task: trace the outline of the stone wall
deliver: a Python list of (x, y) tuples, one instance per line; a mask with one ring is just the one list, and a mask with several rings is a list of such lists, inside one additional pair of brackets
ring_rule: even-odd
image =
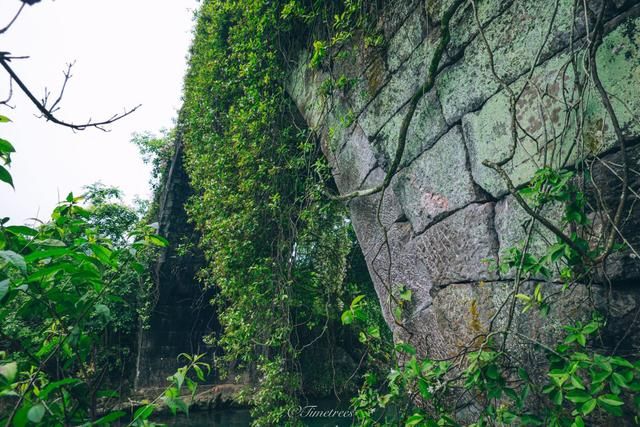
[[(513, 271), (501, 275), (488, 267), (487, 258), (498, 262), (506, 249), (522, 243), (529, 217), (509, 194), (505, 181), (482, 161), (505, 162), (504, 167), (516, 186), (525, 185), (542, 165), (572, 168), (577, 161), (599, 155), (605, 160), (594, 166), (593, 177), (612, 198), (621, 185), (615, 173), (620, 154), (610, 120), (593, 85), (588, 85), (579, 107), (585, 124), (577, 145), (572, 115), (566, 105), (578, 99), (570, 58), (585, 42), (585, 11), (574, 11), (574, 0), (477, 0), (478, 17), (493, 54), (496, 74), (519, 96), (516, 108), (519, 123), (517, 148), (511, 157), (509, 94), (491, 71), (489, 57), (469, 4), (465, 1), (451, 21), (451, 38), (438, 69), (434, 88), (421, 98), (410, 124), (401, 166), (381, 199), (381, 194), (350, 200), (351, 217), (386, 317), (397, 339), (407, 339), (431, 357), (450, 357), (472, 343), (474, 337), (488, 330), (490, 322), (512, 290)], [(361, 35), (335, 53), (318, 69), (309, 68), (310, 51), (300, 52), (290, 72), (288, 90), (310, 127), (318, 132), (341, 194), (381, 184), (396, 151), (400, 128), (411, 98), (427, 77), (428, 67), (441, 33), (439, 22), (451, 0), (434, 1), (392, 0), (377, 25), (385, 40), (384, 48), (369, 47)], [(640, 343), (635, 335), (623, 333), (634, 326), (640, 301), (637, 286), (640, 270), (638, 261), (629, 250), (611, 257), (606, 269), (611, 283), (601, 279), (593, 288), (579, 287), (564, 292), (559, 284), (545, 283), (544, 293), (560, 292), (549, 319), (530, 312), (515, 319), (515, 330), (536, 340), (549, 341), (560, 332), (559, 324), (588, 315), (594, 305), (609, 314), (609, 338), (624, 339), (622, 347), (637, 349)], [(596, 54), (600, 77), (614, 104), (628, 147), (631, 169), (640, 166), (640, 50), (640, 5), (638, 1), (606, 1), (605, 37)], [(412, 290), (414, 298), (399, 327), (392, 317), (390, 294), (403, 285)], [(640, 238), (638, 208), (630, 202), (623, 227), (633, 246)], [(555, 239), (540, 225), (534, 229), (532, 251), (540, 250), (546, 239)], [(558, 223), (559, 213), (548, 207), (544, 214)], [(351, 84), (341, 88), (329, 85), (342, 77)], [(589, 28), (593, 28), (594, 12), (587, 11)], [(522, 293), (533, 287), (536, 281), (525, 283)], [(639, 185), (636, 174), (631, 186), (636, 191)], [(504, 313), (496, 315), (496, 322), (504, 321)], [(512, 347), (523, 343), (514, 336)], [(530, 71), (536, 57), (538, 65)]]
[[(182, 145), (179, 136), (175, 143), (175, 152), (170, 164), (165, 183), (159, 196), (158, 217), (159, 233), (170, 241), (169, 247), (162, 250), (155, 267), (154, 276), (155, 286), (149, 323), (139, 331), (139, 340), (134, 387), (136, 391), (146, 393), (148, 389), (165, 388), (168, 383), (166, 378), (176, 372), (177, 368), (184, 365), (184, 360), (177, 360), (179, 354), (184, 353), (191, 355), (214, 352), (204, 344), (203, 337), (220, 329), (214, 309), (210, 304), (211, 294), (203, 291), (195, 275), (204, 262), (193, 248), (184, 255), (177, 248), (183, 243), (196, 243), (198, 239), (192, 225), (188, 223), (188, 219), (184, 205), (192, 193), (186, 172), (183, 167)], [(211, 363), (211, 357), (204, 360)], [(213, 375), (210, 381), (214, 382)]]

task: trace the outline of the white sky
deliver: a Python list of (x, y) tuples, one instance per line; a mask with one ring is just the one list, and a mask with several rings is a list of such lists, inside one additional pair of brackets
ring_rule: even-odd
[[(199, 5), (195, 0), (45, 0), (33, 6), (28, 6), (8, 32), (0, 36), (0, 51), (9, 51), (13, 55), (29, 55), (30, 59), (13, 61), (13, 68), (39, 99), (47, 86), (55, 96), (63, 80), (63, 72), (68, 62), (76, 62), (57, 117), (77, 124), (89, 118), (103, 119), (139, 104), (144, 104), (137, 112), (110, 126), (108, 133), (93, 129), (77, 132), (49, 123), (34, 116), (38, 112), (14, 84), (13, 110), (0, 106), (0, 114), (10, 117), (14, 122), (0, 125), (0, 137), (10, 141), (16, 149), (11, 168), (16, 190), (12, 190), (8, 185), (0, 185), (0, 217), (11, 217), (11, 223), (21, 223), (31, 216), (46, 219), (59, 199), (64, 199), (70, 190), (79, 195), (83, 186), (97, 181), (122, 188), (129, 202), (135, 196), (148, 197), (149, 168), (142, 163), (136, 147), (129, 142), (132, 133), (171, 127), (179, 106), (188, 49), (190, 44), (193, 12)], [(21, 4), (18, 0), (0, 0), (0, 27), (5, 26)], [(8, 79), (4, 70), (0, 68), (0, 100), (8, 93)]]

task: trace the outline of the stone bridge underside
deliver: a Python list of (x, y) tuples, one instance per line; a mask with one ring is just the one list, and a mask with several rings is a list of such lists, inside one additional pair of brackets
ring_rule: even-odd
[[(465, 3), (451, 20), (451, 39), (440, 64), (433, 89), (421, 98), (411, 122), (400, 167), (385, 192), (378, 221), (379, 194), (349, 201), (354, 226), (387, 320), (397, 339), (409, 339), (422, 353), (438, 358), (451, 357), (473, 342), (473, 338), (488, 331), (490, 321), (513, 289), (514, 270), (501, 274), (489, 268), (488, 259), (499, 261), (507, 249), (522, 243), (529, 217), (513, 198), (501, 176), (481, 163), (507, 160), (511, 145), (509, 103), (507, 94), (491, 72), (488, 56), (469, 4)], [(438, 22), (451, 1), (393, 0), (379, 22), (387, 42), (384, 49), (367, 48), (358, 36), (326, 65), (315, 70), (308, 66), (311, 52), (301, 52), (289, 75), (288, 90), (311, 129), (317, 130), (341, 194), (380, 185), (395, 154), (400, 128), (411, 97), (423, 83), (441, 31)], [(570, 168), (581, 158), (598, 154), (606, 161), (594, 165), (593, 178), (606, 189), (612, 206), (618, 196), (620, 155), (611, 123), (593, 87), (584, 102), (586, 147), (571, 148), (576, 128), (566, 124), (567, 108), (561, 99), (574, 93), (572, 69), (568, 66), (570, 48), (584, 42), (585, 27), (581, 12), (574, 20), (573, 0), (559, 0), (553, 23), (555, 0), (477, 0), (478, 14), (486, 38), (494, 53), (496, 73), (516, 92), (522, 89), (548, 29), (548, 38), (538, 65), (517, 104), (517, 116), (522, 127), (514, 157), (503, 166), (517, 187), (528, 182), (543, 163), (545, 139), (557, 158), (567, 158)], [(560, 332), (560, 324), (589, 315), (593, 305), (609, 313), (608, 337), (612, 343), (624, 337), (623, 347), (638, 349), (638, 334), (624, 335), (637, 318), (639, 262), (629, 251), (611, 257), (606, 268), (611, 285), (579, 286), (560, 294), (547, 319), (532, 310), (514, 319), (514, 329), (536, 341), (549, 342)], [(630, 168), (638, 170), (640, 155), (640, 6), (637, 1), (608, 1), (604, 40), (597, 53), (600, 77), (614, 103), (627, 144)], [(403, 285), (412, 290), (413, 300), (400, 328), (391, 315), (389, 294)], [(631, 205), (622, 229), (635, 249), (640, 241), (638, 208)], [(534, 227), (532, 253), (540, 253), (545, 240), (555, 243), (555, 237), (542, 227)], [(347, 89), (337, 89), (326, 96), (327, 79), (343, 76), (354, 83)], [(562, 285), (548, 281), (542, 289), (546, 295), (562, 290)], [(559, 211), (546, 207), (545, 215), (559, 223)], [(530, 294), (537, 281), (534, 277), (519, 292)], [(509, 346), (516, 349), (524, 343), (512, 333)], [(638, 189), (639, 175), (633, 174), (631, 188)], [(496, 319), (498, 326), (506, 317), (503, 309)]]

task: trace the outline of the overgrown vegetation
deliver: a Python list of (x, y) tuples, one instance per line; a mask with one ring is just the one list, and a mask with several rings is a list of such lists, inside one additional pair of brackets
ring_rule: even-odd
[[(255, 425), (279, 424), (296, 407), (303, 392), (333, 389), (336, 394), (351, 389), (357, 384), (346, 382), (353, 372), (339, 372), (352, 367), (334, 366), (327, 350), (340, 345), (339, 318), (343, 307), (357, 295), (371, 289), (370, 283), (347, 282), (346, 277), (355, 241), (344, 206), (327, 200), (321, 191), (328, 172), (313, 133), (307, 129), (284, 90), (285, 59), (280, 52), (287, 40), (308, 36), (299, 27), (327, 18), (337, 5), (329, 8), (322, 2), (277, 1), (273, 2), (251, 1), (229, 2), (213, 0), (204, 2), (199, 12), (178, 131), (184, 141), (187, 167), (195, 194), (188, 206), (189, 213), (202, 237), (200, 244), (208, 263), (199, 276), (203, 283), (219, 290), (215, 302), (223, 329), (223, 334), (210, 340), (224, 349), (224, 364), (239, 362), (244, 370), (255, 367), (257, 387), (243, 397), (252, 405)], [(331, 385), (307, 384), (304, 371), (312, 369), (337, 372), (334, 378), (322, 378)], [(319, 351), (328, 354), (321, 362), (325, 367), (300, 365), (306, 354)], [(355, 360), (361, 357), (357, 349), (348, 349)], [(349, 1), (344, 13), (356, 8)]]
[[(135, 210), (122, 204), (120, 190), (97, 183), (89, 186), (81, 197), (70, 194), (54, 210), (49, 221), (30, 226), (8, 224), (9, 217), (0, 221), (0, 424), (8, 426), (45, 425), (110, 425), (128, 414), (115, 408), (124, 395), (130, 392), (129, 382), (140, 319), (139, 311), (144, 305), (144, 291), (157, 250), (167, 245), (167, 241), (155, 233), (155, 229), (145, 224)], [(198, 380), (204, 380), (204, 371), (211, 368), (198, 356), (180, 355), (188, 362), (169, 378), (169, 386), (152, 402), (142, 406), (133, 414), (128, 425), (154, 425), (148, 421), (159, 402), (175, 413), (189, 410), (182, 397), (183, 386), (195, 395)], [(0, 153), (8, 166), (14, 148), (7, 140), (0, 140)], [(11, 174), (4, 168), (6, 183), (12, 184)], [(9, 120), (1, 116), (3, 123)]]
[[(397, 149), (381, 185), (334, 197), (324, 187), (334, 185), (313, 129), (308, 129), (284, 89), (288, 57), (300, 39), (311, 49), (310, 68), (323, 68), (357, 32), (369, 26), (366, 1), (327, 2), (322, 0), (240, 1), (206, 0), (198, 13), (182, 108), (177, 129), (158, 138), (144, 133), (133, 138), (153, 167), (155, 196), (159, 195), (174, 153), (170, 141), (184, 145), (186, 166), (194, 193), (186, 208), (198, 232), (206, 263), (198, 275), (203, 286), (215, 288), (215, 304), (223, 330), (205, 339), (224, 350), (217, 369), (230, 377), (249, 371), (253, 384), (238, 398), (251, 405), (254, 425), (300, 424), (292, 415), (306, 394), (348, 396), (359, 390), (352, 402), (356, 425), (457, 426), (461, 417), (473, 420), (470, 425), (540, 425), (576, 427), (601, 424), (621, 416), (639, 423), (640, 361), (607, 350), (603, 338), (607, 317), (595, 311), (578, 322), (562, 325), (563, 334), (553, 343), (537, 341), (513, 328), (518, 314), (544, 319), (554, 316), (559, 295), (593, 284), (594, 273), (614, 252), (626, 249), (619, 229), (629, 193), (625, 142), (613, 108), (598, 77), (595, 52), (603, 37), (604, 1), (582, 43), (572, 47), (570, 65), (574, 71), (575, 99), (564, 100), (568, 116), (575, 121), (574, 146), (585, 147), (586, 120), (579, 106), (589, 88), (596, 88), (622, 152), (621, 192), (613, 209), (586, 184), (592, 177), (589, 151), (571, 166), (552, 151), (550, 141), (534, 141), (545, 149), (544, 163), (527, 184), (516, 188), (505, 169), (523, 139), (515, 108), (520, 97), (495, 71), (493, 53), (480, 24), (474, 1), (470, 2), (493, 75), (509, 98), (513, 144), (510, 158), (500, 163), (484, 162), (504, 179), (513, 198), (531, 216), (525, 240), (497, 260), (486, 260), (504, 275), (514, 272), (510, 291), (486, 331), (480, 331), (461, 353), (441, 361), (424, 356), (409, 341), (392, 344), (342, 201), (379, 193), (379, 212), (389, 185), (400, 165), (409, 126), (420, 99), (432, 89), (450, 38), (449, 22), (465, 1), (448, 2), (426, 78), (411, 98), (400, 128)], [(146, 315), (136, 295), (149, 286), (149, 264), (154, 258), (154, 247), (168, 244), (119, 201), (118, 190), (94, 184), (82, 198), (71, 195), (55, 209), (50, 222), (34, 227), (0, 225), (0, 334), (7, 343), (0, 354), (0, 397), (13, 398), (5, 424), (107, 424), (126, 415), (109, 409), (113, 376), (125, 378), (136, 324)], [(137, 409), (130, 424), (145, 426), (158, 401), (163, 400), (173, 412), (189, 410), (180, 395), (185, 386), (192, 394), (209, 369), (200, 356), (181, 355), (187, 364), (169, 378), (170, 386), (154, 401)], [(382, 283), (389, 286), (386, 307), (399, 328), (414, 296), (400, 284)], [(7, 167), (14, 147), (0, 138), (0, 180), (12, 185)], [(526, 343), (540, 363), (528, 367), (513, 350), (514, 338)], [(344, 75), (323, 83), (323, 96), (348, 89), (354, 83)], [(542, 227), (554, 237), (542, 248), (531, 249), (535, 227)], [(382, 47), (384, 40), (375, 30), (359, 34), (367, 46)], [(346, 129), (356, 119), (350, 110), (341, 122)], [(541, 214), (551, 206), (562, 214), (552, 219)], [(531, 80), (546, 42), (546, 37), (531, 67)], [(336, 352), (346, 355), (339, 364)], [(156, 214), (157, 198), (150, 211)]]

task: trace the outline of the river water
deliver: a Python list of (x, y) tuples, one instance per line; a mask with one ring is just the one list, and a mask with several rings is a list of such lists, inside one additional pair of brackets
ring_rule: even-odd
[[(153, 422), (160, 422), (172, 427), (246, 427), (250, 425), (251, 419), (248, 409), (233, 409), (221, 409), (209, 411), (199, 411), (193, 412), (187, 416), (182, 414), (174, 417), (170, 416), (159, 418), (153, 418)], [(311, 405), (301, 408), (299, 414), (305, 426), (314, 427), (347, 427), (352, 425), (352, 417), (347, 414), (348, 409), (341, 405), (335, 405), (335, 402), (325, 401), (320, 402), (316, 405)], [(333, 413), (327, 412), (333, 409)], [(335, 414), (339, 416), (330, 416)]]

